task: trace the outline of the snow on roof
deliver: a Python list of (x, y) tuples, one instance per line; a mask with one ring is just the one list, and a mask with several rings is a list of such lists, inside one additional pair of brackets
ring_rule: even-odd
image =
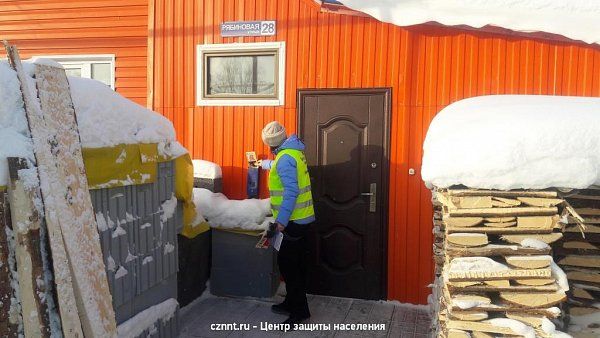
[[(70, 88), (79, 128), (82, 146), (88, 148), (108, 147), (120, 144), (151, 143), (159, 143), (159, 148), (166, 155), (179, 156), (187, 151), (175, 141), (175, 131), (171, 122), (166, 118), (123, 97), (99, 81), (74, 77), (69, 77)], [(22, 157), (34, 160), (32, 143), (29, 137), (28, 126), (23, 105), (19, 82), (14, 71), (10, 67), (6, 61), (0, 61), (0, 120), (0, 186), (6, 185), (8, 177), (6, 157)], [(34, 67), (32, 61), (23, 61), (25, 72), (33, 76)], [(42, 59), (35, 59), (35, 63), (61, 67), (57, 63)], [(31, 89), (35, 90), (34, 81), (32, 77), (28, 84)]]
[(521, 32), (545, 32), (562, 35), (574, 40), (579, 40), (589, 43), (600, 43), (600, 1), (584, 0), (474, 0), (470, 1), (456, 0), (433, 1), (429, 0), (411, 0), (407, 1), (389, 0), (342, 0), (343, 4), (348, 7), (368, 14), (379, 20), (401, 26), (406, 26), (425, 23), (434, 21), (448, 26), (463, 25), (479, 28), (490, 25)]
[(600, 98), (515, 95), (498, 95), (477, 97), (456, 102), (443, 109), (433, 120), (427, 133), (423, 148), (422, 177), (427, 184), (442, 187), (460, 184), (475, 188), (511, 189), (526, 188), (539, 189), (551, 187), (584, 188), (600, 183)]

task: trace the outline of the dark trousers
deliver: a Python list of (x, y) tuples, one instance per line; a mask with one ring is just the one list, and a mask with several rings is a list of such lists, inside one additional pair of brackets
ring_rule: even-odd
[(286, 289), (287, 293), (283, 304), (290, 311), (290, 315), (294, 317), (309, 317), (310, 313), (306, 296), (308, 253), (307, 235), (310, 224), (298, 224), (293, 222), (289, 222), (284, 232), (284, 238), (278, 253), (278, 264), (280, 272), (286, 284)]

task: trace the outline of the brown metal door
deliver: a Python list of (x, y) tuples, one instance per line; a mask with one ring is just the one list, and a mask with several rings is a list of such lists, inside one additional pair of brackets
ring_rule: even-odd
[(310, 172), (317, 220), (310, 233), (309, 293), (368, 299), (380, 299), (385, 297), (386, 236), (387, 224), (388, 157), (390, 89), (357, 89), (353, 90), (300, 90), (298, 96), (299, 124), (299, 134), (306, 144), (306, 155)]

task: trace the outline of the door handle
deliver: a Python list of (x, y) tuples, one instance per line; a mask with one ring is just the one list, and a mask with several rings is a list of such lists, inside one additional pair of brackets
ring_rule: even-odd
[(370, 186), (370, 192), (361, 193), (360, 195), (363, 196), (368, 196), (370, 197), (369, 202), (369, 212), (373, 212), (372, 213), (376, 212), (376, 206), (377, 202), (376, 193), (377, 187), (376, 189), (377, 184), (375, 183), (371, 183)]

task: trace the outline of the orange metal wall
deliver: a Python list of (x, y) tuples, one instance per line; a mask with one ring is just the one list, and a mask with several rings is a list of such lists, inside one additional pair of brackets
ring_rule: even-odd
[[(468, 97), (487, 94), (538, 94), (600, 96), (600, 47), (581, 44), (538, 40), (528, 37), (503, 35), (429, 26), (402, 28), (363, 17), (325, 13), (311, 0), (155, 0), (150, 9), (154, 14), (151, 31), (154, 41), (153, 106), (174, 122), (180, 139), (195, 157), (216, 162), (223, 166), (225, 193), (232, 198), (242, 198), (245, 194), (245, 177), (244, 150), (256, 150), (261, 157), (269, 153), (260, 140), (260, 130), (266, 122), (277, 119), (293, 132), (296, 128), (296, 89), (304, 88), (392, 87), (391, 173), (390, 182), (388, 262), (388, 298), (413, 303), (424, 303), (429, 292), (427, 286), (432, 280), (431, 194), (424, 186), (419, 175), (408, 176), (409, 167), (420, 173), (423, 140), (430, 121), (439, 110), (450, 103)], [(195, 92), (195, 45), (201, 44), (261, 41), (286, 41), (286, 95), (284, 107), (196, 107), (194, 102)], [(221, 38), (219, 25), (222, 21), (277, 19), (277, 36), (266, 38)]]
[(24, 0), (8, 1), (2, 0), (0, 4), (0, 39), (8, 40), (19, 48), (23, 59), (33, 55), (94, 54), (115, 54), (115, 82), (116, 90), (125, 96), (141, 104), (146, 106), (147, 86), (148, 6), (148, 0), (129, 0), (125, 1), (109, 0), (100, 1), (86, 0)]

